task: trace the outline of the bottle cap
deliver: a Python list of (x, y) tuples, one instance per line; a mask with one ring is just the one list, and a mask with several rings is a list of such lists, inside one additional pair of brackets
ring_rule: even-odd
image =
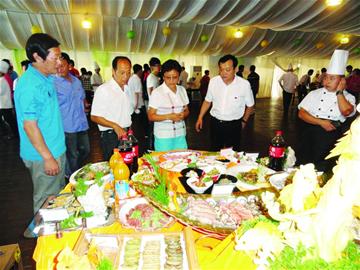
[(128, 130), (128, 135), (133, 135), (133, 132), (131, 128)]
[(114, 154), (115, 152), (119, 152), (119, 149), (118, 148), (114, 148), (113, 150)]
[(283, 133), (283, 131), (281, 130), (277, 130), (275, 134), (278, 135), (282, 135)]

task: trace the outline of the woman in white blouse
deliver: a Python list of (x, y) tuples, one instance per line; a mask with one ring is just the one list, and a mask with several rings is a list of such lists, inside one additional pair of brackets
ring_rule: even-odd
[(149, 120), (154, 122), (155, 147), (155, 151), (168, 151), (178, 149), (187, 149), (186, 134), (186, 129), (184, 119), (189, 116), (189, 111), (188, 107), (189, 101), (185, 88), (179, 85), (178, 85), (181, 68), (180, 64), (174, 60), (169, 60), (162, 64), (161, 71), (164, 82), (152, 92), (149, 102), (148, 116)]

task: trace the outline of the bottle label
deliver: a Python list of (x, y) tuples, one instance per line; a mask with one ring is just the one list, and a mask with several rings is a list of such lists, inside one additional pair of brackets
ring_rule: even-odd
[(280, 147), (270, 146), (269, 149), (269, 156), (275, 158), (280, 158), (284, 157), (285, 153), (285, 147)]
[(137, 157), (138, 157), (139, 154), (138, 145), (136, 145), (132, 147), (132, 151), (134, 156)]
[(128, 195), (129, 189), (129, 183), (127, 181), (121, 180), (116, 182), (115, 183), (115, 197), (117, 201), (121, 199), (125, 199)]
[(133, 153), (132, 151), (130, 152), (122, 152), (120, 153), (125, 163), (128, 164), (132, 163), (133, 159)]

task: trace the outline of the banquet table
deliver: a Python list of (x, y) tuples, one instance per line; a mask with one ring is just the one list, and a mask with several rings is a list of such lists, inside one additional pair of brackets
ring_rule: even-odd
[[(256, 269), (256, 267), (248, 256), (242, 252), (234, 250), (235, 242), (234, 240), (235, 232), (228, 236), (222, 241), (212, 237), (211, 233), (207, 235), (191, 230), (200, 269)], [(61, 238), (56, 238), (56, 235), (47, 235), (38, 237), (36, 246), (33, 254), (33, 258), (36, 263), (36, 269), (54, 269), (54, 262), (60, 251), (66, 247), (73, 249), (82, 230), (78, 231), (64, 231)], [(119, 221), (115, 221), (114, 223), (108, 226), (90, 229), (91, 233), (108, 234), (134, 233), (134, 229), (124, 228)], [(178, 192), (186, 192), (178, 179), (179, 173), (167, 171), (167, 177)], [(174, 232), (183, 230), (184, 225), (179, 222), (175, 222), (171, 227), (162, 229), (161, 232)], [(71, 192), (71, 184), (68, 184), (61, 193)], [(139, 167), (141, 164), (141, 160), (139, 160)]]

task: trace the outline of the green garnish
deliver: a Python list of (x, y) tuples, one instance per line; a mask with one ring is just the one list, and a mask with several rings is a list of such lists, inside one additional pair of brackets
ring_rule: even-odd
[(342, 258), (336, 261), (329, 263), (322, 259), (318, 257), (314, 257), (314, 253), (315, 253), (313, 248), (307, 249), (304, 245), (300, 244), (296, 250), (288, 246), (286, 246), (277, 258), (272, 262), (270, 262), (270, 269), (275, 270), (282, 269), (293, 270), (319, 270), (317, 269), (326, 270), (344, 270), (342, 269), (351, 270), (360, 269), (360, 248), (352, 241), (350, 241), (345, 249), (342, 254)]
[(69, 216), (69, 217), (65, 219), (60, 222), (60, 228), (62, 229), (66, 229), (76, 227), (79, 225), (75, 222), (76, 217), (73, 215)]
[(102, 178), (104, 175), (104, 173), (102, 172), (96, 172), (95, 177), (95, 183), (100, 187), (102, 186), (104, 182)]
[(113, 264), (110, 260), (109, 258), (105, 257), (102, 259), (101, 259), (97, 267), (96, 266), (96, 270), (113, 270), (115, 269)]
[(169, 204), (169, 196), (167, 191), (166, 180), (164, 176), (160, 173), (160, 168), (156, 163), (152, 156), (149, 154), (145, 154), (144, 157), (149, 163), (152, 167), (154, 171), (155, 178), (159, 181), (159, 185), (148, 194), (156, 201), (166, 206)]
[(130, 216), (130, 218), (138, 219), (142, 218), (141, 217), (142, 212), (139, 210), (135, 210), (135, 212), (134, 210)]
[(81, 212), (79, 216), (79, 217), (84, 218), (88, 218), (94, 216), (94, 215), (93, 211), (85, 212), (86, 211), (82, 212)]
[(85, 180), (81, 178), (78, 178), (77, 183), (75, 185), (75, 189), (74, 193), (75, 197), (80, 197), (78, 196), (86, 195), (86, 193), (88, 189), (88, 185), (86, 185)]

